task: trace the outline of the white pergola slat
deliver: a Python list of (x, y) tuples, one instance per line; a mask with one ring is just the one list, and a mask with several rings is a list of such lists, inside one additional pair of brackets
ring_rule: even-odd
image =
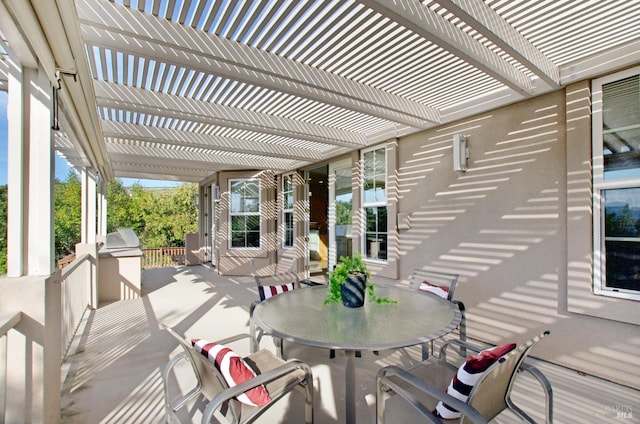
[[(170, 150), (154, 143), (141, 142), (136, 146), (114, 143), (108, 145), (110, 155), (115, 161), (122, 160), (127, 156), (143, 158), (143, 163), (152, 163), (162, 166), (167, 166), (168, 161), (173, 164), (181, 161), (198, 163), (208, 165), (208, 170), (221, 170), (222, 165), (238, 168), (258, 169), (255, 164), (261, 160), (264, 169), (270, 169), (281, 171), (289, 169), (296, 162), (281, 158), (266, 158), (262, 156), (216, 151), (194, 148), (187, 150), (179, 146), (173, 146)], [(145, 152), (154, 153), (145, 159)]]
[(437, 112), (428, 107), (362, 84), (247, 47), (237, 43), (186, 27), (181, 27), (156, 17), (107, 3), (89, 2), (92, 7), (80, 8), (88, 13), (79, 15), (81, 23), (93, 25), (89, 31), (86, 26), (83, 32), (86, 42), (115, 50), (126, 44), (129, 52), (155, 60), (167, 62), (260, 86), (386, 119), (390, 119), (421, 129), (426, 121), (438, 122)]
[(237, 138), (202, 134), (191, 132), (160, 128), (110, 121), (104, 121), (103, 130), (105, 137), (124, 140), (128, 140), (133, 143), (137, 141), (143, 141), (160, 145), (189, 148), (190, 147), (199, 148), (205, 150), (211, 150), (233, 152), (291, 159), (299, 161), (317, 162), (323, 157), (320, 152), (299, 147), (293, 148), (287, 146), (282, 143), (265, 143)]
[(522, 64), (554, 89), (560, 88), (558, 66), (552, 63), (545, 55), (498, 15), (494, 10), (482, 1), (466, 0), (439, 0), (440, 4), (459, 18), (466, 22), (478, 32), (509, 55)]
[(389, 17), (414, 32), (438, 45), (444, 49), (523, 95), (529, 95), (533, 93), (533, 86), (529, 78), (510, 65), (480, 42), (439, 14), (414, 0), (364, 0), (365, 4), (382, 14)]
[(262, 114), (235, 108), (193, 100), (187, 98), (121, 85), (96, 81), (95, 85), (98, 107), (120, 108), (143, 113), (180, 119), (220, 126), (262, 132), (268, 134), (305, 140), (310, 142), (342, 146), (354, 148), (365, 145), (366, 141), (362, 135), (355, 133), (266, 114)]
[[(286, 171), (329, 160), (340, 154), (470, 116), (561, 88), (573, 82), (637, 64), (640, 41), (640, 1), (526, 0), (289, 0), (214, 0), (5, 0), (0, 7), (21, 18), (17, 22), (0, 15), (0, 32), (19, 43), (18, 33), (25, 35), (24, 60), (28, 63), (30, 52), (38, 54), (52, 80), (57, 66), (66, 68), (61, 76), (61, 133), (55, 137), (55, 148), (76, 167), (96, 167), (103, 176), (199, 181), (218, 171), (271, 169)], [(0, 90), (9, 70), (0, 62)], [(1, 53), (12, 49), (3, 40)]]

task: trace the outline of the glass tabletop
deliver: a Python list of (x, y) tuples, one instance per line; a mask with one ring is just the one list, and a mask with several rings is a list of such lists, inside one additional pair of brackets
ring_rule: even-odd
[(328, 290), (326, 286), (320, 286), (298, 289), (275, 296), (260, 303), (252, 314), (256, 324), (264, 330), (278, 337), (301, 344), (332, 349), (353, 350), (379, 350), (411, 346), (432, 340), (450, 332), (460, 323), (461, 315), (456, 305), (434, 295), (399, 287), (376, 285), (377, 296), (386, 296), (398, 301), (392, 304), (378, 304), (367, 300), (362, 308), (348, 308), (340, 304), (323, 305)]

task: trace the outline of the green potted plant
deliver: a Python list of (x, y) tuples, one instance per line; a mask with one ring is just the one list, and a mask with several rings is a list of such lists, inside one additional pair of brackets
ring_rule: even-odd
[(375, 294), (375, 284), (370, 281), (370, 274), (361, 256), (358, 254), (352, 257), (341, 257), (338, 263), (334, 269), (329, 275), (328, 284), (328, 291), (325, 304), (341, 302), (348, 307), (360, 307), (364, 304), (365, 292), (370, 301), (381, 303), (395, 303), (395, 301), (386, 297), (380, 297)]

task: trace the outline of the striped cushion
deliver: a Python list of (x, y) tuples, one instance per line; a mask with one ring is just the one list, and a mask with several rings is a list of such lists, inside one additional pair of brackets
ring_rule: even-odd
[(273, 285), (269, 286), (267, 285), (258, 287), (261, 302), (271, 297), (294, 289), (294, 283), (286, 283), (288, 284), (277, 285)]
[(429, 292), (434, 294), (445, 299), (448, 299), (449, 292), (450, 288), (447, 286), (441, 286), (433, 284), (427, 281), (423, 281), (418, 289), (421, 291)]
[[(516, 343), (511, 343), (484, 350), (477, 355), (469, 356), (463, 365), (460, 366), (447, 389), (448, 394), (464, 402), (467, 401), (470, 393), (474, 387), (484, 375), (490, 366), (516, 347)], [(436, 409), (432, 412), (437, 416), (446, 419), (460, 418), (461, 414), (456, 410), (441, 401), (437, 404)]]
[[(223, 345), (196, 338), (191, 340), (194, 349), (206, 357), (221, 373), (230, 388), (255, 377), (256, 373), (252, 370), (240, 356), (227, 347)], [(271, 400), (268, 392), (264, 386), (260, 385), (245, 392), (237, 397), (239, 401), (251, 406), (263, 406)]]

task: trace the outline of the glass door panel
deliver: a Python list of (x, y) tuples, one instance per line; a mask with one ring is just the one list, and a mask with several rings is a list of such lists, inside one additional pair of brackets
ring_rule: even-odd
[(329, 246), (329, 268), (331, 271), (341, 256), (352, 256), (352, 218), (353, 214), (352, 201), (352, 176), (351, 161), (347, 160), (334, 164), (330, 165), (330, 197), (329, 220), (330, 233)]
[(327, 164), (323, 166), (306, 171), (306, 175), (307, 191), (306, 196), (308, 208), (308, 216), (306, 240), (307, 260), (307, 267), (309, 278), (311, 278), (315, 275), (322, 275), (326, 273), (328, 268), (328, 196), (328, 169)]

